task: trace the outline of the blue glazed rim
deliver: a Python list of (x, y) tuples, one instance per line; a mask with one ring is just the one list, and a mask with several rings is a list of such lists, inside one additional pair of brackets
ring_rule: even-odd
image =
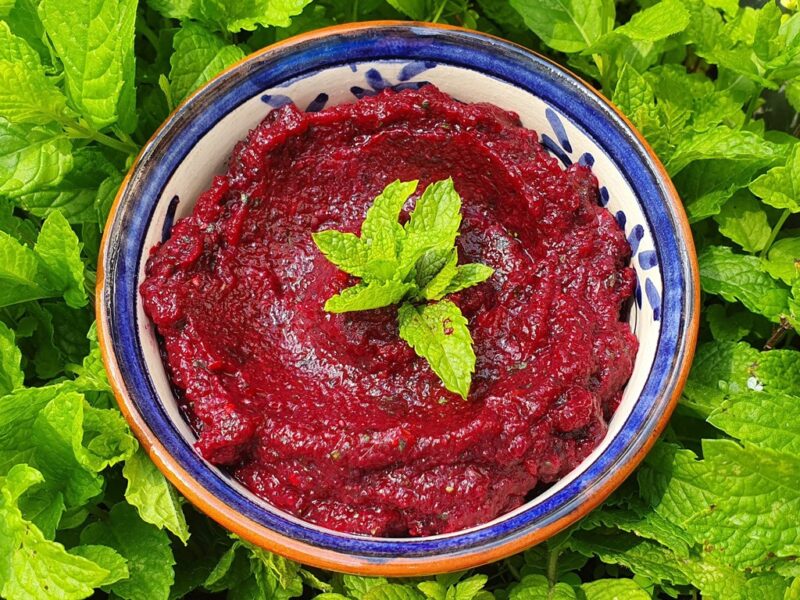
[[(569, 525), (602, 501), (634, 469), (664, 427), (683, 387), (696, 340), (698, 295), (696, 258), (685, 214), (662, 165), (629, 123), (601, 96), (569, 72), (530, 51), (496, 38), (463, 29), (406, 23), (368, 23), (321, 30), (269, 48), (248, 57), (212, 81), (177, 109), (144, 147), (119, 193), (104, 233), (98, 277), (98, 322), (104, 358), (121, 408), (157, 464), (184, 494), (214, 519), (251, 541), (309, 564), (353, 572), (392, 575), (432, 573), (464, 568), (499, 559), (540, 541)], [(138, 337), (136, 306), (140, 262), (147, 253), (142, 242), (166, 183), (200, 138), (233, 109), (264, 90), (320, 69), (363, 61), (399, 59), (433, 61), (471, 69), (505, 81), (542, 98), (582, 128), (618, 164), (638, 199), (654, 236), (663, 282), (662, 314), (659, 339), (651, 372), (634, 409), (604, 453), (573, 481), (543, 501), (497, 523), (460, 533), (431, 538), (385, 539), (340, 534), (283, 516), (260, 505), (230, 486), (228, 479), (209, 467), (180, 434), (164, 410), (151, 380)]]

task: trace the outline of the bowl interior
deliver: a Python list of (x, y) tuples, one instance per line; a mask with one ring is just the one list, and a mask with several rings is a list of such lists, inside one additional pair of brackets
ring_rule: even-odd
[[(591, 166), (600, 184), (600, 200), (624, 228), (633, 252), (632, 265), (638, 274), (636, 296), (629, 312), (629, 322), (641, 344), (633, 373), (604, 441), (583, 463), (588, 464), (600, 455), (625, 422), (644, 385), (652, 363), (659, 333), (659, 317), (662, 282), (652, 234), (636, 197), (619, 166), (576, 123), (535, 95), (489, 75), (451, 65), (402, 60), (384, 60), (352, 63), (304, 75), (258, 93), (221, 119), (196, 145), (175, 170), (157, 201), (158, 205), (146, 231), (144, 249), (150, 248), (167, 237), (173, 220), (190, 215), (196, 198), (209, 187), (213, 175), (225, 172), (227, 158), (235, 145), (273, 109), (293, 101), (300, 108), (314, 111), (329, 106), (351, 102), (387, 87), (401, 89), (431, 82), (456, 99), (466, 102), (488, 102), (517, 113), (525, 126), (538, 132), (545, 146), (566, 166), (579, 161)], [(137, 297), (139, 335), (151, 377), (163, 406), (188, 444), (197, 439), (180, 414), (161, 359), (153, 325), (144, 314), (142, 300)], [(574, 479), (583, 469), (582, 465), (515, 513), (543, 500)], [(208, 464), (243, 495), (275, 511), (227, 474)], [(138, 278), (143, 280), (145, 261), (139, 261)], [(647, 294), (640, 293), (642, 281)]]
[[(127, 241), (106, 257), (110, 291), (109, 298), (111, 330), (117, 334), (113, 349), (129, 394), (141, 415), (167, 449), (200, 484), (221, 491), (231, 508), (276, 531), (336, 550), (382, 555), (422, 556), (448, 548), (471, 546), (537, 525), (537, 520), (575, 505), (624, 460), (631, 444), (641, 447), (671, 403), (663, 390), (674, 391), (674, 372), (682, 351), (679, 343), (681, 323), (675, 323), (665, 346), (664, 309), (680, 316), (687, 300), (686, 270), (678, 256), (679, 236), (665, 206), (664, 189), (646, 165), (647, 155), (632, 135), (609, 141), (585, 119), (586, 103), (598, 103), (575, 80), (540, 95), (534, 85), (523, 84), (501, 65), (482, 69), (459, 63), (459, 54), (442, 58), (407, 57), (387, 56), (367, 58), (345, 57), (305, 71), (274, 75), (268, 85), (242, 67), (215, 94), (213, 85), (183, 107), (183, 124), (168, 126), (144, 153), (143, 159), (122, 195), (111, 238), (127, 229)], [(202, 460), (191, 447), (196, 438), (181, 415), (162, 362), (154, 328), (144, 313), (138, 287), (150, 248), (167, 237), (174, 221), (190, 214), (197, 196), (209, 187), (213, 175), (224, 172), (226, 160), (235, 145), (273, 109), (291, 101), (306, 111), (349, 102), (388, 87), (416, 87), (428, 81), (463, 102), (489, 102), (518, 114), (524, 126), (536, 130), (546, 148), (566, 166), (576, 161), (590, 165), (600, 184), (600, 204), (613, 213), (629, 240), (638, 285), (627, 317), (640, 345), (632, 376), (602, 444), (566, 477), (520, 508), (471, 530), (427, 538), (387, 540), (337, 533), (304, 522), (278, 510), (258, 498), (223, 471)], [(540, 60), (536, 68), (543, 73), (557, 69)], [(448, 538), (453, 543), (437, 544), (435, 540)], [(612, 128), (626, 128), (619, 118)], [(130, 323), (114, 325), (128, 315)], [(144, 374), (131, 372), (144, 364)], [(492, 56), (482, 58), (490, 65)]]

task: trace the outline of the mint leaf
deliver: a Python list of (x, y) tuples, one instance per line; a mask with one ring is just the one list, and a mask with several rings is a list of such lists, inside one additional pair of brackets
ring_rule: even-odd
[(250, 554), (250, 565), (256, 589), (262, 598), (275, 598), (279, 600), (286, 600), (299, 596), (303, 593), (302, 580), (300, 573), (300, 565), (284, 558), (242, 541), (242, 545), (248, 549)]
[(715, 304), (710, 306), (706, 309), (705, 316), (714, 338), (723, 341), (738, 342), (752, 330), (754, 321), (754, 317), (752, 313), (742, 310), (737, 310), (729, 305)]
[(92, 148), (81, 148), (73, 153), (73, 167), (57, 185), (39, 188), (35, 191), (16, 197), (14, 201), (16, 205), (33, 215), (44, 218), (50, 215), (54, 210), (58, 210), (71, 224), (88, 223), (97, 223), (99, 219), (95, 206), (103, 181), (112, 176), (117, 182), (116, 167), (99, 150)]
[(364, 277), (367, 272), (368, 248), (364, 241), (354, 234), (341, 232), (333, 230), (326, 230), (312, 234), (313, 241), (329, 261), (345, 272), (358, 277)]
[(408, 222), (404, 225), (405, 233), (400, 259), (404, 274), (408, 272), (425, 253), (431, 250), (452, 248), (458, 233), (461, 222), (461, 199), (454, 187), (452, 179), (450, 178), (429, 185), (418, 200)]
[(94, 322), (90, 327), (88, 334), (86, 336), (90, 343), (90, 349), (89, 354), (84, 357), (81, 366), (73, 366), (71, 371), (77, 375), (74, 384), (77, 389), (82, 392), (112, 392), (106, 373), (97, 339), (96, 326)]
[(771, 245), (766, 258), (762, 262), (764, 270), (774, 278), (781, 280), (789, 286), (800, 274), (800, 237), (789, 237), (776, 241)]
[(364, 596), (371, 588), (383, 585), (388, 583), (387, 579), (380, 577), (365, 577), (354, 575), (345, 574), (342, 579), (343, 585), (348, 597), (352, 597), (355, 600), (363, 600)]
[(471, 600), (480, 596), (480, 592), (484, 589), (488, 580), (488, 576), (484, 574), (477, 574), (462, 580), (447, 589), (453, 589), (452, 596), (457, 600)]
[(791, 294), (788, 301), (789, 315), (786, 317), (790, 325), (796, 330), (800, 329), (800, 278), (797, 278), (793, 283), (791, 290)]
[(135, 450), (136, 444), (124, 420), (118, 412), (112, 409), (100, 409), (90, 406), (81, 394), (70, 391), (64, 391), (51, 400), (38, 414), (30, 432), (35, 442), (32, 461), (46, 477), (48, 486), (62, 492), (68, 507), (80, 506), (99, 493), (102, 489), (101, 471), (130, 457)]
[(44, 29), (38, 17), (36, 7), (35, 0), (4, 0), (12, 5), (10, 12), (3, 18), (9, 25), (12, 31), (19, 37), (23, 39), (38, 53), (40, 58), (44, 61), (50, 60), (52, 57), (44, 41)]
[(546, 44), (555, 50), (563, 52), (580, 52), (593, 44), (604, 34), (610, 31), (613, 27), (615, 16), (615, 6), (612, 0), (548, 0), (541, 2), (529, 2), (522, 0), (510, 0), (511, 5), (519, 12), (527, 26)]
[(51, 80), (47, 79), (38, 54), (25, 40), (14, 35), (6, 22), (0, 20), (0, 113), (5, 118), (15, 123), (45, 124), (61, 116), (66, 111), (66, 98)]
[(615, 528), (621, 531), (634, 533), (641, 538), (646, 538), (669, 548), (679, 558), (688, 558), (693, 544), (693, 538), (680, 528), (658, 514), (644, 508), (637, 503), (630, 509), (618, 509), (605, 507), (592, 513), (581, 522), (581, 528), (590, 530), (598, 527)]
[(286, 27), (290, 25), (292, 16), (299, 15), (303, 9), (312, 0), (240, 0), (233, 2), (222, 0), (148, 0), (149, 5), (168, 17), (179, 19), (196, 19), (216, 30), (235, 32), (242, 30), (253, 30), (260, 26), (271, 26)]
[(19, 124), (13, 124), (0, 116), (0, 193), (12, 198), (28, 194), (46, 187), (58, 185), (73, 166), (72, 147), (68, 138), (58, 128)]
[(660, 156), (666, 157), (671, 151), (668, 144), (659, 112), (655, 104), (655, 99), (653, 90), (649, 83), (629, 64), (625, 64), (622, 68), (612, 98), (613, 102), (629, 117), (636, 127), (646, 135), (648, 140)]
[(652, 6), (634, 14), (628, 23), (614, 30), (615, 33), (622, 34), (633, 39), (652, 42), (660, 40), (683, 31), (689, 23), (690, 14), (679, 0), (663, 0)]
[(423, 593), (428, 598), (432, 600), (445, 600), (449, 598), (452, 600), (472, 600), (477, 597), (481, 597), (481, 593), (486, 585), (489, 578), (485, 575), (474, 575), (461, 581), (457, 581), (465, 574), (461, 573), (453, 573), (446, 575), (438, 575), (435, 581), (427, 581), (417, 584), (417, 589)]
[(486, 265), (479, 263), (467, 263), (469, 264), (460, 265), (443, 294), (454, 293), (481, 283), (489, 279), (494, 274), (494, 269)]
[(19, 507), (24, 519), (28, 520), (38, 527), (46, 539), (51, 540), (55, 539), (57, 530), (64, 520), (65, 506), (62, 494), (49, 489), (45, 486), (39, 485), (28, 491), (19, 500)]
[(800, 396), (800, 351), (789, 349), (776, 349), (760, 353), (753, 373), (757, 378), (759, 383), (764, 386), (764, 391), (772, 393), (782, 393)]
[(106, 586), (129, 577), (129, 571), (127, 566), (127, 562), (121, 555), (111, 548), (107, 546), (97, 545), (82, 545), (71, 549), (70, 553), (74, 555), (83, 557), (97, 564), (109, 572), (105, 579), (99, 585)]
[(658, 583), (671, 583), (675, 585), (686, 585), (690, 582), (683, 570), (684, 559), (682, 559), (669, 549), (656, 542), (642, 539), (632, 534), (622, 533), (613, 529), (599, 529), (591, 531), (576, 532), (565, 542), (565, 546), (588, 557), (595, 556), (606, 563), (621, 565)]
[(136, 0), (43, 0), (39, 6), (39, 15), (50, 39), (62, 61), (66, 78), (66, 90), (71, 101), (84, 117), (98, 130), (116, 122), (121, 115), (120, 104), (131, 103), (122, 93), (127, 81), (126, 95), (133, 93), (133, 62), (129, 57), (133, 51)]
[(419, 258), (414, 267), (414, 282), (419, 289), (424, 289), (442, 270), (452, 259), (455, 249), (434, 249), (428, 251)]
[(66, 507), (80, 506), (102, 491), (102, 479), (91, 469), (85, 468), (84, 462), (85, 450), (82, 445), (84, 409), (84, 399), (82, 395), (74, 392), (66, 392), (58, 395), (39, 412), (30, 433), (34, 440), (34, 455), (31, 461), (44, 475), (48, 487), (63, 494)]
[(307, 585), (313, 589), (326, 593), (330, 593), (333, 589), (333, 585), (324, 581), (314, 573), (306, 569), (301, 569), (300, 573), (303, 579), (304, 584)]
[(795, 409), (800, 397), (762, 392), (752, 392), (733, 396), (708, 417), (708, 422), (734, 437), (761, 447), (793, 455), (800, 455), (800, 419)]
[(367, 212), (361, 231), (361, 236), (368, 247), (370, 259), (395, 259), (401, 244), (405, 236), (405, 231), (398, 221), (403, 206), (417, 188), (418, 181), (402, 182), (398, 180), (391, 183), (377, 196)]
[(111, 207), (122, 182), (123, 178), (118, 174), (114, 174), (109, 176), (99, 184), (94, 204), (94, 209), (96, 213), (100, 231), (104, 229)]
[(48, 267), (47, 273), (55, 289), (63, 290), (64, 297), (68, 305), (75, 308), (85, 306), (88, 300), (84, 285), (84, 267), (81, 257), (81, 244), (67, 221), (57, 209), (47, 217), (43, 224), (35, 246), (34, 250), (43, 263)]
[[(704, 440), (703, 445), (704, 460), (698, 462), (692, 452), (662, 445), (661, 451), (652, 453), (646, 461), (647, 467), (639, 475), (643, 493), (652, 501), (657, 512), (688, 530), (695, 538), (712, 552), (716, 562), (723, 562), (740, 569), (756, 566), (766, 560), (770, 552), (780, 557), (792, 556), (800, 542), (800, 535), (796, 526), (787, 523), (783, 515), (791, 514), (800, 501), (796, 485), (799, 471), (796, 457), (753, 447), (744, 448), (729, 440)], [(781, 506), (781, 511), (773, 511), (774, 506)]]
[(797, 77), (786, 83), (784, 92), (787, 100), (795, 111), (800, 111), (800, 77)]
[(402, 207), (416, 188), (417, 181), (405, 182), (395, 181), (387, 186), (380, 195), (376, 197), (373, 203), (368, 210), (362, 226), (361, 237), (367, 249), (368, 265), (366, 277), (383, 281), (391, 279), (398, 270), (398, 255), (403, 244), (405, 236), (405, 231), (398, 221)]
[(0, 398), (0, 475), (7, 473), (14, 465), (31, 462), (35, 454), (37, 442), (32, 435), (33, 424), (39, 413), (50, 401), (61, 393), (64, 389), (64, 385), (52, 385), (35, 388), (20, 388), (11, 393)]
[[(799, 476), (800, 464), (795, 457), (766, 450), (742, 447), (730, 440), (705, 440), (703, 444), (704, 468), (701, 482), (711, 493), (716, 500), (714, 510), (708, 505), (696, 506), (691, 529), (708, 541), (725, 560), (740, 568), (757, 565), (771, 552), (783, 557), (796, 554), (800, 546), (800, 531), (796, 524), (787, 523), (782, 516), (800, 508)], [(772, 511), (773, 506), (781, 506), (781, 512)]]
[(747, 580), (744, 587), (744, 592), (747, 598), (791, 598), (786, 579), (778, 574), (768, 574), (757, 576)]
[(719, 341), (703, 343), (697, 348), (696, 357), (690, 373), (690, 380), (715, 388), (722, 386), (727, 390), (735, 392), (747, 389), (747, 381), (753, 374), (752, 368), (757, 365), (760, 358), (760, 353), (748, 344), (743, 342), (734, 344)]
[(749, 187), (752, 192), (761, 198), (766, 204), (781, 209), (787, 209), (793, 213), (800, 212), (800, 143), (795, 145), (784, 166), (775, 167), (751, 183)]
[(125, 497), (128, 502), (137, 508), (143, 521), (153, 524), (160, 529), (165, 528), (170, 531), (186, 544), (189, 538), (189, 532), (178, 495), (174, 489), (152, 462), (141, 448), (128, 458), (123, 469), (123, 475), (128, 481)]
[(228, 44), (219, 36), (207, 30), (199, 24), (187, 21), (175, 35), (173, 43), (174, 52), (170, 58), (171, 67), (169, 77), (172, 92), (175, 102), (180, 102), (191, 93), (210, 80), (217, 74), (244, 56), (244, 52), (237, 45)]
[(624, 579), (600, 579), (590, 582), (581, 584), (581, 588), (585, 595), (587, 600), (616, 600), (620, 599), (629, 600), (649, 600), (653, 597), (633, 580)]
[(423, 600), (422, 594), (414, 588), (409, 585), (394, 583), (387, 583), (372, 587), (362, 596), (362, 600)]
[(425, 596), (431, 600), (445, 600), (446, 598), (448, 588), (437, 581), (424, 581), (416, 585), (417, 587)]
[(423, 21), (430, 16), (429, 2), (425, 0), (386, 0), (393, 8), (412, 19)]
[(439, 300), (445, 295), (448, 288), (458, 271), (457, 263), (458, 259), (458, 254), (455, 248), (450, 253), (449, 257), (441, 268), (425, 285), (422, 289), (422, 296), (428, 300)]
[(0, 307), (45, 297), (56, 294), (51, 289), (46, 267), (33, 250), (22, 244), (7, 234), (0, 231)]
[(762, 167), (759, 161), (750, 162), (746, 161), (730, 161), (723, 159), (700, 160), (687, 166), (674, 178), (675, 183), (680, 189), (686, 204), (686, 208), (690, 222), (694, 223), (719, 213), (725, 202), (734, 195), (736, 191), (746, 187), (752, 181), (754, 176)]
[(251, 570), (248, 559), (245, 556), (244, 547), (241, 541), (236, 541), (223, 553), (219, 560), (203, 583), (203, 587), (209, 591), (214, 592), (221, 591), (230, 588), (234, 588), (245, 580), (251, 576)]
[(394, 281), (386, 281), (381, 283), (371, 282), (350, 287), (328, 299), (324, 306), (324, 310), (334, 313), (369, 310), (389, 306), (397, 303), (406, 295), (411, 288), (411, 284)]
[(768, 166), (781, 160), (781, 154), (775, 146), (758, 135), (748, 131), (738, 131), (722, 126), (699, 135), (689, 136), (679, 143), (666, 166), (672, 176), (676, 175), (690, 164), (698, 160), (723, 159), (730, 161), (745, 161), (749, 163), (756, 163), (762, 166)]
[(18, 506), (19, 499), (28, 489), (42, 482), (42, 475), (34, 469), (23, 464), (18, 464), (11, 469), (6, 476), (0, 479), (0, 594), (8, 599), (27, 598), (51, 598), (78, 599), (86, 597), (109, 576), (109, 571), (90, 560), (67, 552), (61, 544), (46, 540), (38, 528), (23, 518)]
[(736, 194), (722, 206), (720, 213), (713, 218), (718, 223), (720, 232), (749, 252), (757, 252), (763, 249), (769, 241), (772, 228), (769, 223), (766, 211), (762, 207), (760, 202), (746, 190)]
[(759, 260), (755, 256), (736, 254), (728, 247), (711, 246), (699, 254), (701, 284), (704, 291), (722, 296), (727, 302), (739, 301), (751, 311), (762, 315), (773, 321), (778, 322), (781, 316), (788, 312), (789, 290), (761, 270)]
[(412, 346), (417, 354), (427, 360), (433, 370), (442, 380), (446, 388), (466, 399), (475, 365), (475, 356), (472, 346), (472, 339), (467, 326), (467, 322), (456, 305), (449, 301), (443, 300), (437, 303), (418, 306), (403, 304), (398, 313), (400, 336)]
[(166, 533), (141, 520), (133, 507), (120, 502), (110, 510), (107, 520), (95, 522), (85, 527), (80, 536), (82, 544), (87, 544), (108, 546), (115, 550), (127, 561), (129, 577), (111, 584), (108, 588), (116, 595), (127, 600), (167, 600), (174, 577), (174, 559)]
[(24, 376), (20, 366), (21, 360), (21, 353), (15, 342), (15, 334), (0, 320), (0, 397), (1, 397), (23, 386)]
[(578, 597), (572, 587), (565, 583), (561, 582), (551, 586), (548, 580), (544, 575), (526, 575), (510, 589), (509, 596), (509, 600), (577, 600)]
[(18, 217), (14, 213), (14, 208), (10, 200), (4, 198), (0, 198), (0, 232), (4, 233), (32, 248), (38, 233), (38, 229), (31, 219)]

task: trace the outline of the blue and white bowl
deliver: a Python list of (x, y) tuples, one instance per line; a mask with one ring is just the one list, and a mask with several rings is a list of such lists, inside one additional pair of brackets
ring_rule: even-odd
[[(370, 23), (327, 29), (298, 37), (255, 53), (214, 79), (175, 111), (144, 148), (119, 193), (106, 228), (98, 276), (98, 323), (105, 362), (122, 411), (157, 465), (190, 501), (230, 530), (263, 547), (308, 564), (342, 571), (389, 576), (428, 574), (463, 569), (502, 558), (546, 539), (595, 507), (634, 470), (665, 425), (678, 398), (690, 366), (698, 325), (699, 284), (692, 238), (680, 201), (662, 166), (644, 140), (608, 101), (567, 71), (532, 52), (499, 39), (465, 30), (418, 24)], [(543, 145), (565, 165), (578, 161), (591, 166), (600, 184), (600, 203), (613, 213), (630, 241), (638, 286), (628, 319), (640, 345), (632, 376), (603, 442), (578, 468), (540, 495), (515, 510), (481, 526), (451, 534), (409, 539), (374, 538), (335, 532), (303, 521), (265, 503), (220, 469), (203, 460), (192, 446), (196, 438), (181, 414), (162, 362), (154, 328), (144, 313), (138, 289), (150, 248), (168, 236), (173, 221), (190, 214), (196, 197), (209, 187), (213, 174), (222, 173), (232, 148), (273, 109), (291, 101), (309, 112), (354, 100), (388, 87), (416, 87), (428, 81), (463, 102), (488, 102), (517, 113), (525, 126), (539, 132)]]

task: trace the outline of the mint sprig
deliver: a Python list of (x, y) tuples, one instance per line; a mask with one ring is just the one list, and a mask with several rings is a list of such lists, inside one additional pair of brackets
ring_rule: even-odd
[(455, 243), (461, 222), (461, 201), (451, 178), (428, 185), (404, 226), (398, 223), (402, 208), (418, 186), (418, 181), (395, 181), (387, 186), (368, 210), (359, 235), (327, 229), (312, 235), (317, 246), (330, 261), (345, 272), (363, 280), (326, 300), (324, 310), (337, 313), (369, 310), (399, 304), (398, 319), (400, 337), (409, 343), (418, 355), (426, 359), (447, 389), (467, 399), (476, 360), (466, 319), (455, 304), (442, 297), (482, 282), (494, 274), (491, 267), (478, 263), (458, 265), (458, 253)]

